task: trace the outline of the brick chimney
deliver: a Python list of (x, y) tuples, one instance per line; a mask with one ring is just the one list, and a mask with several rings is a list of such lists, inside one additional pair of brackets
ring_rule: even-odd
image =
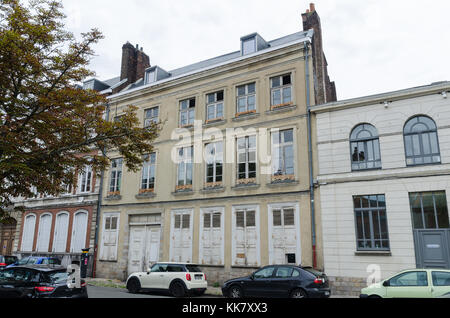
[(127, 79), (127, 85), (134, 83), (138, 80), (144, 77), (145, 71), (146, 68), (150, 67), (150, 61), (149, 56), (144, 53), (143, 48), (139, 49), (139, 45), (133, 46), (128, 42), (122, 46), (122, 59), (120, 81)]
[(307, 31), (313, 28), (314, 34), (312, 46), (312, 52), (314, 68), (314, 75), (316, 104), (321, 104), (335, 101), (337, 100), (335, 83), (330, 81), (327, 68), (327, 61), (323, 50), (322, 33), (321, 22), (314, 3), (311, 3), (309, 8), (302, 14), (303, 30)]

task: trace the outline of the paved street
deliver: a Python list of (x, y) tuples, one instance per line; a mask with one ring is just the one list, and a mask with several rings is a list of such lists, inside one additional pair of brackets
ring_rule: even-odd
[[(100, 287), (96, 286), (88, 285), (88, 294), (89, 298), (173, 298), (167, 293), (157, 293), (153, 292), (151, 293), (145, 292), (137, 294), (130, 294), (127, 290), (122, 288)], [(214, 296), (203, 296), (201, 297), (194, 297), (197, 298), (208, 298)]]

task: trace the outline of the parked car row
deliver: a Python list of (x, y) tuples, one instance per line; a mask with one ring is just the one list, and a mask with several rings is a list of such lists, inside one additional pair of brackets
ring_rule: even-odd
[[(279, 265), (275, 266), (267, 266), (246, 277), (229, 280), (222, 286), (222, 292), (225, 297), (235, 298), (252, 297), (265, 297), (304, 298), (308, 297), (315, 298), (328, 298), (331, 294), (328, 279), (325, 273), (317, 271), (311, 268), (304, 268), (300, 266), (286, 265)], [(207, 279), (205, 274), (201, 271), (197, 265), (182, 263), (156, 263), (146, 272), (134, 273), (129, 276), (126, 283), (126, 287), (130, 293), (137, 293), (141, 291), (168, 291), (175, 297), (183, 297), (189, 295), (203, 295), (207, 288)]]
[(10, 268), (18, 266), (29, 265), (61, 265), (61, 260), (57, 258), (53, 257), (45, 257), (31, 256), (23, 258), (19, 260), (16, 256), (6, 256), (0, 255), (0, 270), (7, 268)]

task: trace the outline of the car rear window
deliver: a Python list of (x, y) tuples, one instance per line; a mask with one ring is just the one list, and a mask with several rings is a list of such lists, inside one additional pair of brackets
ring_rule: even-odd
[(317, 277), (319, 276), (323, 276), (323, 273), (312, 268), (304, 268), (302, 269), (308, 272)]
[(7, 256), (5, 257), (6, 263), (11, 264), (16, 262), (17, 258), (15, 257), (9, 256)]
[(186, 265), (187, 270), (190, 272), (201, 272), (200, 268), (198, 266), (192, 265)]
[(65, 271), (55, 271), (53, 272), (47, 273), (43, 275), (43, 281), (48, 283), (55, 284), (65, 283), (67, 282), (69, 277), (69, 273)]

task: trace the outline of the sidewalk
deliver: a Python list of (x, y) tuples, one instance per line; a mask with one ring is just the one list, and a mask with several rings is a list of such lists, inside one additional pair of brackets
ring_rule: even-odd
[[(119, 280), (104, 279), (98, 278), (92, 279), (94, 278), (86, 278), (85, 281), (90, 285), (101, 287), (118, 288), (126, 289), (124, 288), (126, 288), (125, 284), (126, 283)], [(222, 293), (221, 288), (209, 286), (208, 287), (205, 293), (205, 296), (222, 296)], [(333, 295), (329, 298), (357, 298), (359, 297), (351, 296), (337, 295)]]

